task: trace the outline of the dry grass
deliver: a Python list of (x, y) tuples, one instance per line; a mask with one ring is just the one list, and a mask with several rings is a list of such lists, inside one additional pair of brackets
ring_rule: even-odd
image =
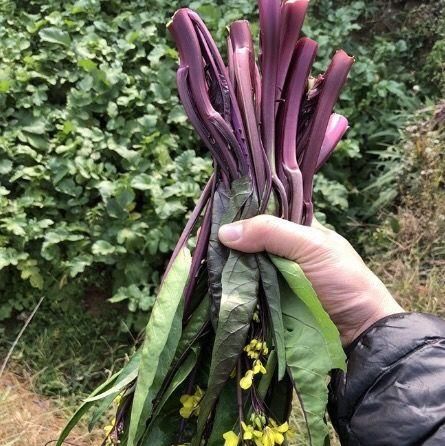
[(406, 310), (433, 313), (445, 317), (445, 106), (445, 102), (437, 107), (434, 118), (410, 128), (410, 134), (406, 146), (408, 162), (408, 171), (401, 182), (400, 189), (401, 200), (396, 211), (386, 216), (386, 222), (372, 234), (372, 241), (381, 246), (371, 258), (371, 266), (387, 285)]
[[(51, 441), (56, 440), (69, 417), (69, 410), (61, 405), (60, 401), (40, 396), (33, 392), (32, 378), (17, 375), (9, 371), (4, 374), (0, 380), (0, 446), (42, 446), (56, 443)], [(99, 433), (88, 434), (86, 428), (80, 428), (75, 430), (69, 438), (70, 444), (77, 446), (89, 446), (101, 444)]]

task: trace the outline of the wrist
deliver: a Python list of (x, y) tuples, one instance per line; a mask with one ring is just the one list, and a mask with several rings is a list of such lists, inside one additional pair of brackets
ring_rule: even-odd
[(347, 346), (354, 342), (359, 336), (378, 321), (389, 316), (396, 314), (404, 313), (405, 311), (397, 302), (382, 282), (372, 273), (369, 285), (357, 300), (357, 304), (354, 312), (356, 316), (354, 324), (344, 327), (340, 332), (343, 346)]
[(392, 315), (405, 313), (405, 311), (394, 299), (392, 303), (388, 303), (385, 307), (375, 311), (375, 313), (371, 314), (367, 320), (360, 325), (341, 332), (341, 338), (342, 344), (345, 348), (352, 344), (358, 338), (371, 327), (376, 323), (381, 320)]

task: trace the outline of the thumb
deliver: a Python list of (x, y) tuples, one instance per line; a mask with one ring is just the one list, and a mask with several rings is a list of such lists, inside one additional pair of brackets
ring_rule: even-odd
[(307, 254), (313, 253), (313, 251), (324, 246), (328, 234), (326, 230), (322, 230), (315, 227), (308, 227), (296, 224), (273, 216), (265, 215), (260, 215), (253, 218), (222, 226), (219, 231), (219, 238), (221, 242), (229, 248), (248, 253), (255, 253), (265, 251), (275, 255), (299, 262), (303, 261)]

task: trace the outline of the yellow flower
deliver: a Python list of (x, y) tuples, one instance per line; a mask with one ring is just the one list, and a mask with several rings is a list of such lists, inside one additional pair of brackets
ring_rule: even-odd
[(289, 431), (289, 426), (287, 422), (284, 423), (280, 425), (276, 424), (278, 423), (272, 419), (270, 419), (270, 423), (273, 429), (277, 430), (278, 432), (285, 433)]
[(199, 415), (199, 404), (203, 397), (204, 393), (202, 389), (198, 386), (197, 387), (196, 392), (192, 395), (185, 394), (181, 396), (180, 401), (183, 406), (180, 410), (180, 414), (183, 418), (187, 419), (194, 415), (196, 416)]
[[(262, 445), (265, 446), (274, 446), (275, 444), (275, 434), (273, 430), (269, 427), (267, 426), (263, 431), (262, 441)], [(281, 444), (283, 441), (280, 443), (277, 444)]]
[(255, 360), (253, 364), (253, 373), (256, 374), (260, 373), (262, 374), (266, 374), (266, 370), (261, 361), (258, 359), (259, 360)]
[(274, 420), (270, 420), (270, 425), (266, 426), (263, 431), (262, 442), (262, 446), (270, 446), (279, 445), (283, 444), (285, 438), (283, 434), (287, 433), (289, 430), (289, 426), (287, 422), (280, 425), (277, 424)]
[(245, 390), (249, 389), (252, 385), (253, 381), (254, 373), (252, 370), (248, 370), (243, 378), (241, 378), (240, 383), (240, 387)]
[(224, 446), (238, 446), (239, 440), (239, 436), (232, 431), (231, 431), (224, 433), (223, 437), (225, 441)]
[(109, 425), (104, 426), (103, 429), (104, 433), (108, 436), (110, 434), (114, 427), (116, 422), (115, 418), (114, 418), (110, 420)]
[(246, 440), (256, 440), (261, 438), (262, 436), (262, 432), (255, 429), (254, 426), (248, 425), (247, 425), (243, 422), (241, 422), (243, 430), (243, 439)]

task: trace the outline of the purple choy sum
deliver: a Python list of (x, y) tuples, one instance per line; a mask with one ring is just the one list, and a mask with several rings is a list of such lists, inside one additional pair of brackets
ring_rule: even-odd
[(318, 78), (313, 88), (309, 90), (307, 102), (311, 102), (309, 116), (305, 116), (306, 122), (303, 124), (306, 126), (303, 132), (297, 148), (297, 154), (301, 170), (303, 175), (304, 213), (303, 220), (305, 225), (310, 225), (313, 217), (313, 205), (312, 200), (313, 182), (322, 146), (334, 106), (347, 79), (348, 74), (355, 60), (346, 54), (342, 49), (336, 52), (326, 73)]
[(307, 89), (308, 80), (317, 51), (318, 47), (317, 43), (308, 38), (302, 38), (297, 43), (289, 70), (289, 75), (283, 93), (277, 118), (278, 124), (277, 147), (278, 145), (280, 156), (276, 158), (281, 162), (285, 177), (282, 182), (286, 181), (288, 186), (289, 204), (290, 213), (289, 217), (291, 221), (301, 224), (303, 215), (303, 177), (297, 159), (297, 155), (298, 125), (300, 117), (300, 110), (303, 99)]

